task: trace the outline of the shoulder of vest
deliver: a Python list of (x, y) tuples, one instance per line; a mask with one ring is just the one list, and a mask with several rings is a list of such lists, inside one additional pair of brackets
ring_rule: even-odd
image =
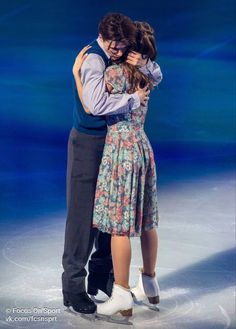
[(93, 53), (98, 55), (101, 56), (107, 66), (108, 62), (108, 59), (106, 55), (102, 49), (101, 49), (96, 40), (94, 41), (89, 45), (93, 46), (87, 51), (88, 54)]

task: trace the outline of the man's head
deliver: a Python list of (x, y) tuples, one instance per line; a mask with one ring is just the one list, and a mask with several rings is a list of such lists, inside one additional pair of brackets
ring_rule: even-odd
[(136, 26), (130, 18), (119, 13), (110, 13), (103, 17), (103, 18), (99, 25), (99, 35), (102, 40), (104, 48), (109, 55), (110, 55), (111, 59), (115, 61), (122, 57), (124, 53), (128, 50), (130, 46), (134, 44), (136, 36)]

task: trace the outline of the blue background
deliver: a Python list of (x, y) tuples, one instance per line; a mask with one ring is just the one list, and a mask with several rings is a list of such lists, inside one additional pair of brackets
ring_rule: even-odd
[(234, 18), (235, 6), (232, 0), (178, 1), (129, 2), (105, 1), (55, 1), (36, 0), (32, 1), (8, 1), (0, 4), (0, 36), (1, 40), (0, 63), (1, 72), (0, 79), (1, 128), (0, 133), (0, 181), (1, 185), (0, 208), (1, 221), (11, 223), (24, 220), (36, 220), (65, 209), (65, 180), (67, 139), (72, 123), (73, 95), (72, 88), (72, 66), (76, 55), (81, 48), (97, 37), (97, 26), (103, 15), (112, 11), (122, 12), (135, 20), (148, 21), (156, 30), (158, 50), (158, 59), (164, 78), (157, 91), (152, 92), (146, 128), (155, 152), (160, 187), (179, 181), (231, 170), (234, 163), (235, 139), (235, 27)]

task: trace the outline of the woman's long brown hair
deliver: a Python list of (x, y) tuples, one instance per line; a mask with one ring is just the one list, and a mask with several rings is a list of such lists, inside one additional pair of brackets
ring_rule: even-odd
[[(157, 53), (154, 30), (152, 28), (148, 23), (144, 22), (137, 22), (136, 20), (135, 24), (137, 28), (137, 33), (136, 44), (128, 51), (135, 51), (142, 54), (143, 58), (150, 58), (151, 60), (155, 60)], [(123, 64), (124, 73), (128, 80), (130, 85), (128, 93), (132, 93), (136, 91), (138, 87), (143, 88), (147, 86), (150, 89), (154, 88), (151, 79), (145, 75), (135, 66), (125, 62)]]

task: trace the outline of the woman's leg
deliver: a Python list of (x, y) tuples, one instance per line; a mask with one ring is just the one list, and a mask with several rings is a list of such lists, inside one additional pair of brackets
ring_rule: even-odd
[(113, 235), (111, 239), (111, 246), (113, 266), (115, 281), (112, 292), (112, 296), (104, 303), (99, 303), (97, 306), (97, 313), (103, 315), (110, 316), (119, 312), (124, 316), (132, 316), (133, 298), (129, 289), (129, 271), (131, 259), (131, 247), (129, 237), (125, 236), (117, 236)]
[(129, 288), (129, 274), (131, 258), (131, 245), (129, 237), (125, 236), (121, 236), (113, 235), (111, 239), (111, 245), (112, 257), (115, 283), (126, 288)]
[(158, 241), (158, 237), (157, 232), (155, 228), (154, 228), (147, 231), (142, 231), (141, 241), (141, 245), (143, 261), (143, 273), (148, 275), (150, 276), (154, 276), (155, 274), (155, 270), (157, 257)]

